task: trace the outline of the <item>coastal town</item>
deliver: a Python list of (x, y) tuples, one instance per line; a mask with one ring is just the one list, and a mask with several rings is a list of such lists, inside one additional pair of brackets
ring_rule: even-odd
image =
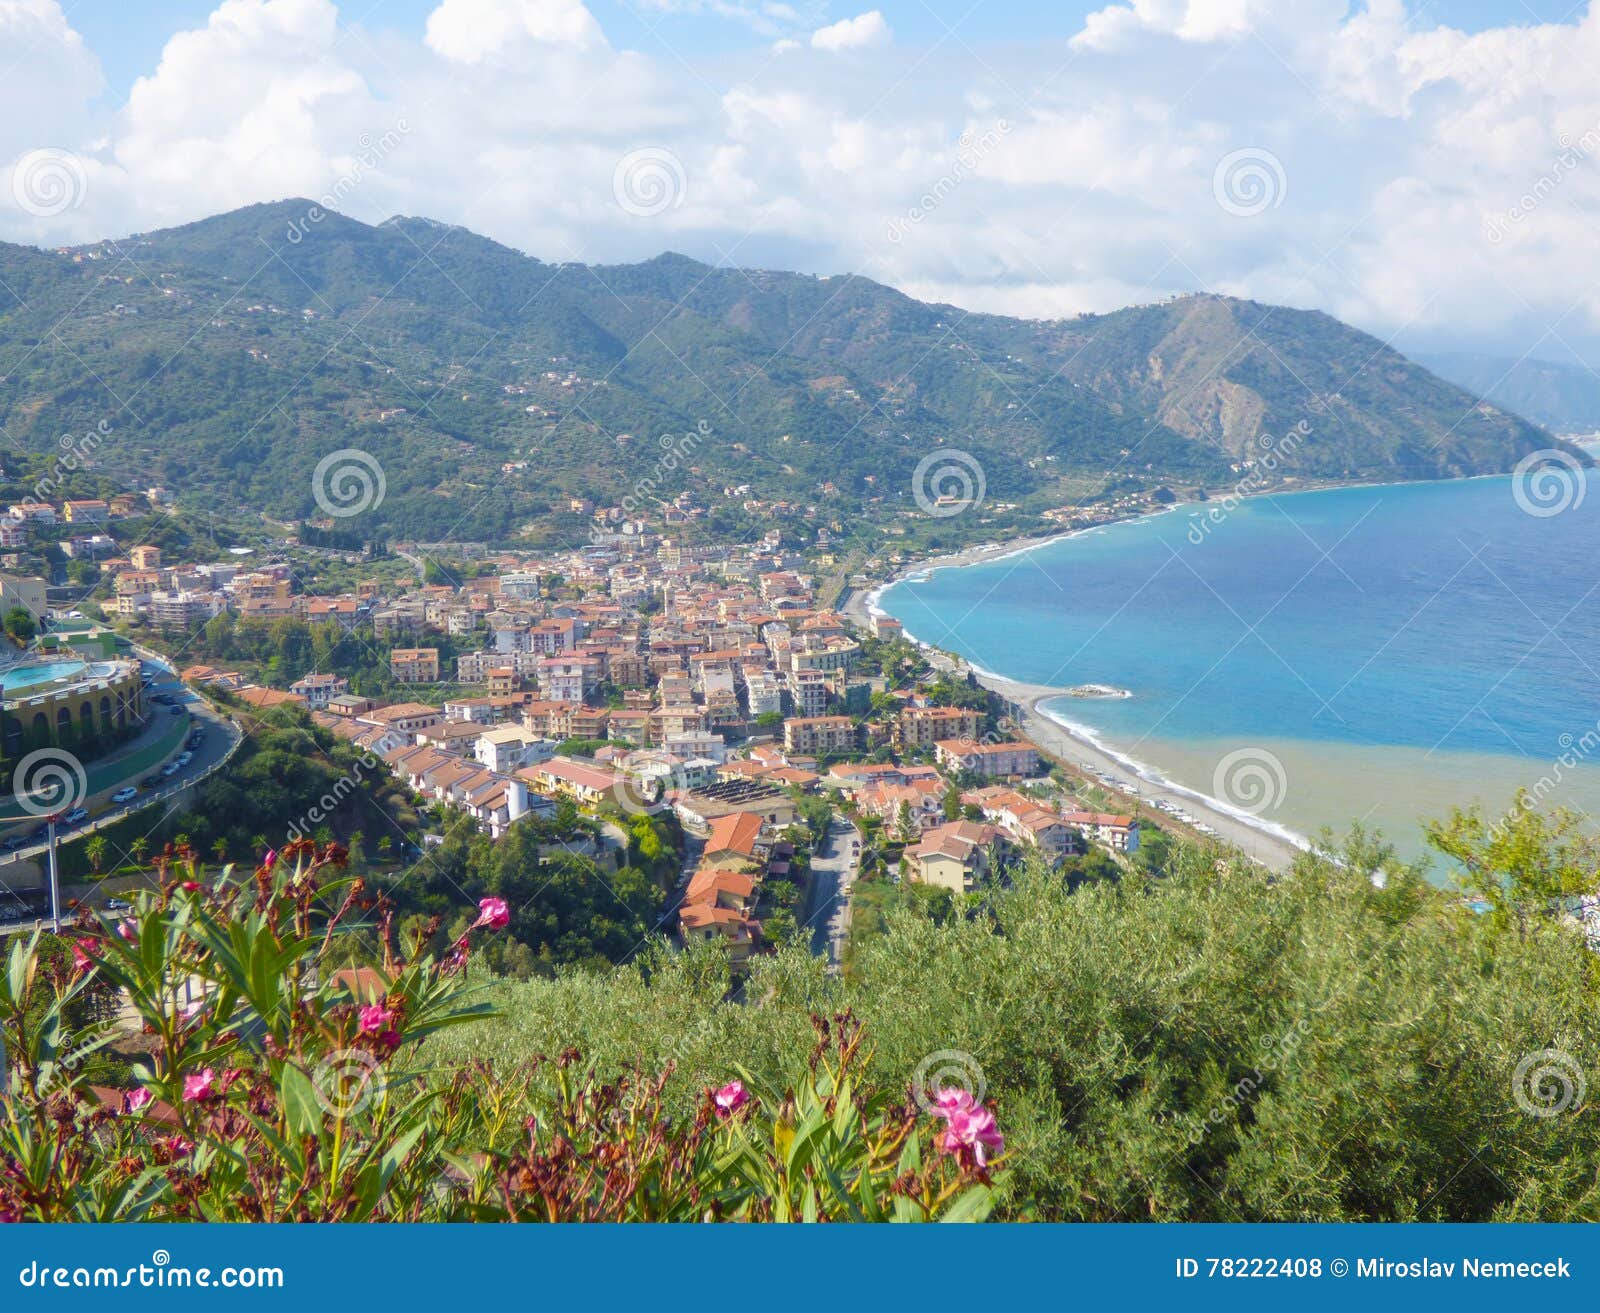
[[(162, 654), (195, 700), (245, 724), (283, 708), (347, 744), (367, 772), (380, 772), (432, 814), (466, 821), (495, 843), (526, 818), (552, 823), (559, 813), (596, 822), (600, 850), (631, 816), (671, 817), (684, 850), (663, 926), (685, 942), (723, 940), (736, 964), (809, 926), (821, 951), (844, 936), (851, 897), (862, 879), (965, 898), (1000, 880), (1023, 857), (1060, 869), (1135, 861), (1142, 836), (1136, 801), (1047, 757), (1019, 729), (1016, 708), (906, 638), (897, 620), (853, 606), (854, 620), (819, 599), (817, 552), (788, 548), (776, 529), (746, 547), (691, 541), (659, 525), (585, 505), (596, 527), (583, 545), (552, 554), (484, 553), (461, 578), (436, 568), (429, 583), (350, 553), (345, 589), (306, 587), (307, 564), (294, 543), (277, 552), (233, 551), (220, 559), (173, 562), (149, 544), (121, 550), (112, 534), (127, 504), (16, 505), (0, 522), (16, 550), (25, 550), (31, 528), (56, 525), (94, 527), (96, 589), (70, 610), (83, 623)], [(202, 659), (227, 635), (292, 631), (320, 635), (328, 663)], [(47, 630), (66, 621), (44, 579), (0, 575), (6, 610), (20, 605)], [(324, 834), (343, 834), (337, 798), (317, 815)], [(833, 858), (840, 869), (828, 880), (810, 878)], [(63, 546), (88, 552), (70, 532)], [(425, 547), (397, 554), (419, 562)]]

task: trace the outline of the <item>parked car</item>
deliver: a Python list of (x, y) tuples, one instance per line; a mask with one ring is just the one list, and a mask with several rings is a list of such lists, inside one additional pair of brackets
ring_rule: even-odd
[(175, 774), (180, 768), (175, 761), (169, 763), (162, 768), (161, 775), (165, 778), (169, 778)]
[(132, 910), (132, 905), (127, 901), (115, 898), (107, 899), (106, 907), (108, 911), (119, 912), (127, 912)]
[(140, 780), (140, 787), (147, 789), (151, 789), (157, 787), (161, 781), (161, 777), (157, 774), (152, 774)]
[(77, 807), (67, 812), (62, 819), (63, 823), (70, 826), (80, 824), (88, 819), (89, 813), (85, 808)]
[(130, 786), (126, 786), (113, 793), (110, 800), (115, 803), (121, 803), (129, 801), (136, 797), (138, 792), (137, 788)]
[(2, 842), (0, 842), (0, 849), (7, 851), (15, 851), (28, 843), (27, 837), (22, 835), (11, 835)]
[(193, 760), (193, 753), (186, 751), (179, 755), (177, 762), (180, 767), (186, 766)]

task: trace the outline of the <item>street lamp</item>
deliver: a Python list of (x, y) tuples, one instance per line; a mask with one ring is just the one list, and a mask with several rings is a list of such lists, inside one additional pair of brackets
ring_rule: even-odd
[(51, 812), (46, 819), (48, 831), (47, 838), (47, 861), (49, 877), (52, 925), (53, 933), (59, 936), (61, 929), (59, 873), (57, 859), (57, 824), (63, 814), (59, 812)]

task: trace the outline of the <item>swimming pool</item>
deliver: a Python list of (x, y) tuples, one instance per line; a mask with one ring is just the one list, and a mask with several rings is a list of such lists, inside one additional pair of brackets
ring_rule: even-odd
[(86, 663), (80, 660), (61, 660), (21, 666), (7, 671), (0, 678), (0, 692), (11, 694), (38, 685), (47, 683), (83, 672), (86, 668)]

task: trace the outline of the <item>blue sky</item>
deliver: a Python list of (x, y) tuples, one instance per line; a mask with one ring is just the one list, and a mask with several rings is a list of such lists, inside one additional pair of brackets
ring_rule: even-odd
[(965, 308), (1056, 319), (1203, 289), (1326, 311), (1410, 350), (1474, 350), (1600, 361), (1600, 15), (1561, 0), (1067, 0), (295, 0), (0, 0), (0, 238), (54, 247), (182, 223), (253, 202), (306, 196), (368, 223), (404, 212), (461, 224), (544, 259), (619, 262), (676, 250), (710, 262), (861, 275)]
[[(1063, 40), (1080, 27), (1085, 15), (1104, 6), (1077, 0), (954, 0), (880, 0), (879, 7), (904, 42), (936, 42), (955, 24), (969, 43)], [(111, 86), (125, 93), (135, 78), (152, 71), (168, 38), (180, 29), (202, 25), (215, 7), (214, 0), (81, 0), (63, 6), (71, 23), (99, 55)], [(686, 52), (734, 51), (761, 43), (748, 24), (704, 14), (648, 14), (640, 5), (598, 0), (589, 7), (615, 42), (649, 50), (665, 39)], [(1560, 21), (1575, 12), (1571, 0), (1437, 0), (1416, 9), (1469, 32), (1496, 26)], [(433, 0), (357, 0), (341, 8), (345, 21), (361, 23), (371, 28), (421, 35)], [(859, 11), (861, 6), (820, 6), (832, 18)]]

